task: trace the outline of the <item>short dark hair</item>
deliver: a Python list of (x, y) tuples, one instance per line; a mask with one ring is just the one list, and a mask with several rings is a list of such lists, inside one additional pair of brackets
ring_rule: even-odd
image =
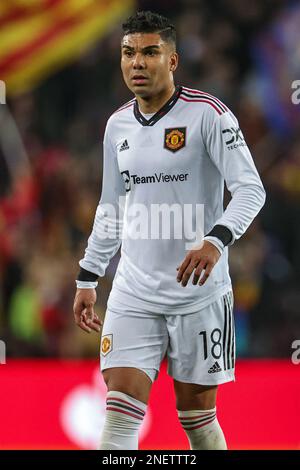
[(138, 11), (133, 15), (128, 18), (122, 25), (124, 35), (136, 33), (158, 33), (164, 41), (174, 43), (176, 46), (176, 31), (175, 26), (171, 23), (169, 19), (159, 14), (149, 11)]

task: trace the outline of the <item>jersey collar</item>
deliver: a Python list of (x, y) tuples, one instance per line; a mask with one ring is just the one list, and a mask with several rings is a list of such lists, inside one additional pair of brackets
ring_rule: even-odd
[(177, 101), (180, 95), (182, 87), (177, 85), (173, 94), (168, 101), (164, 104), (160, 110), (159, 110), (148, 120), (140, 113), (137, 101), (134, 102), (134, 115), (138, 122), (144, 126), (152, 126), (164, 116), (173, 108)]

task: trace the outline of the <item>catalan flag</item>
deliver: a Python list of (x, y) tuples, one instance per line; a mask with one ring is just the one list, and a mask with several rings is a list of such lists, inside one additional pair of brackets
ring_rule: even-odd
[(54, 70), (76, 59), (111, 28), (131, 12), (134, 6), (134, 0), (1, 0), (0, 5), (0, 80), (5, 82), (8, 95), (15, 95), (26, 91), (32, 88), (42, 79)]

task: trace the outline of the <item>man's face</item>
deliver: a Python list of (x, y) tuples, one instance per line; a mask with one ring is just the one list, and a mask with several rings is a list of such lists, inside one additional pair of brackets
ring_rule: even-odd
[(134, 94), (145, 98), (150, 97), (160, 92), (170, 86), (173, 81), (173, 73), (177, 67), (178, 57), (173, 45), (163, 41), (159, 34), (155, 33), (134, 33), (125, 35), (121, 44), (121, 67), (125, 83)]

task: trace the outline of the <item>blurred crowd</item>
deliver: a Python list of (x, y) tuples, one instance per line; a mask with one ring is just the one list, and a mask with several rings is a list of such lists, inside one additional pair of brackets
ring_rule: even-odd
[[(8, 100), (7, 106), (0, 105), (0, 336), (6, 343), (8, 357), (32, 356), (85, 357), (98, 355), (99, 339), (96, 334), (87, 335), (74, 325), (72, 309), (78, 261), (82, 258), (101, 191), (102, 169), (102, 139), (106, 121), (112, 112), (131, 97), (122, 80), (119, 65), (120, 26), (116, 28), (76, 62), (44, 80), (35, 90)], [(208, 91), (223, 100), (237, 116), (267, 191), (266, 205), (244, 237), (230, 249), (230, 263), (235, 295), (235, 313), (238, 351), (239, 357), (290, 357), (292, 340), (300, 338), (300, 157), (300, 106), (291, 103), (291, 82), (300, 78), (300, 34), (294, 24), (300, 13), (297, 2), (257, 0), (246, 2), (238, 0), (163, 0), (139, 1), (139, 9), (151, 9), (172, 18), (177, 28), (180, 65), (175, 77), (176, 83)], [(119, 257), (118, 253), (108, 268), (106, 277), (100, 281), (96, 311), (103, 318), (107, 299)]]

